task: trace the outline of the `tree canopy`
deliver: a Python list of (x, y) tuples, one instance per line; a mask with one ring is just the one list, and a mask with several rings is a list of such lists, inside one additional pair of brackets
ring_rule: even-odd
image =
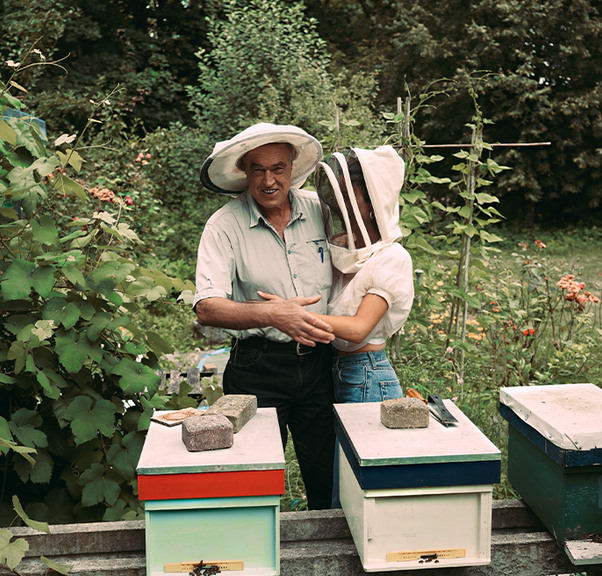
[(118, 84), (124, 87), (103, 119), (109, 132), (134, 130), (141, 136), (176, 122), (201, 129), (208, 140), (223, 139), (257, 119), (296, 123), (323, 135), (333, 123), (336, 108), (350, 120), (357, 120), (355, 142), (367, 144), (368, 138), (382, 133), (381, 110), (393, 111), (397, 97), (406, 97), (406, 86), (415, 98), (435, 80), (448, 79), (439, 85), (447, 90), (416, 118), (416, 134), (429, 143), (451, 143), (467, 137), (464, 123), (469, 122), (474, 110), (467, 86), (475, 86), (484, 117), (493, 120), (484, 137), (490, 142), (552, 142), (548, 147), (512, 148), (495, 151), (499, 161), (514, 167), (497, 183), (495, 193), (508, 199), (508, 215), (536, 223), (561, 224), (597, 215), (602, 200), (600, 82), (602, 76), (600, 3), (592, 0), (506, 0), (383, 2), (316, 0), (233, 0), (208, 2), (173, 0), (131, 0), (36, 2), (1, 0), (0, 51), (4, 60), (17, 59), (43, 28), (44, 37), (37, 46), (48, 56), (63, 58), (67, 74), (60, 76), (31, 71), (32, 88), (26, 102), (42, 117), (53, 118), (52, 130), (73, 130), (85, 124), (85, 115), (74, 103), (79, 96), (94, 99), (99, 92), (107, 93)]

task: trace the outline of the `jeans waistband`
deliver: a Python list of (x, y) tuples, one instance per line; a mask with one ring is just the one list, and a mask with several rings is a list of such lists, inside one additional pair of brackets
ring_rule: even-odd
[(284, 354), (294, 354), (298, 356), (302, 356), (315, 352), (318, 347), (323, 345), (317, 342), (315, 347), (306, 346), (295, 341), (283, 342), (277, 342), (257, 336), (253, 336), (244, 340), (232, 338), (231, 345), (232, 350), (236, 347), (265, 351)]
[(348, 354), (341, 356), (335, 356), (336, 361), (339, 365), (365, 363), (370, 363), (374, 364), (388, 359), (385, 349), (384, 350), (363, 352), (352, 354)]

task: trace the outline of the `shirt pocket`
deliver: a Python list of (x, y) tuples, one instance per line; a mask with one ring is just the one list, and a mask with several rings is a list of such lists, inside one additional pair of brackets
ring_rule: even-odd
[(326, 289), (329, 291), (332, 283), (332, 272), (327, 240), (324, 237), (307, 241), (306, 246), (307, 257), (314, 276), (315, 287), (320, 291)]

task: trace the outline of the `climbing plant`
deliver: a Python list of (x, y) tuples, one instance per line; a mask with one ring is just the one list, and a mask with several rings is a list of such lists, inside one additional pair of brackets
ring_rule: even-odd
[[(159, 393), (158, 356), (170, 350), (161, 337), (152, 331), (142, 332), (130, 324), (130, 316), (141, 305), (155, 301), (190, 302), (193, 284), (139, 266), (131, 257), (130, 248), (141, 240), (123, 219), (128, 207), (119, 197), (104, 196), (100, 205), (90, 203), (85, 183), (78, 175), (85, 161), (81, 143), (82, 135), (63, 134), (52, 143), (46, 141), (36, 124), (28, 117), (15, 118), (1, 117), (0, 124), (0, 434), (5, 448), (14, 448), (0, 457), (0, 522), (13, 515), (8, 498), (18, 494), (29, 517), (54, 523), (137, 517), (140, 512), (135, 469), (153, 409), (165, 404)], [(21, 64), (15, 67), (7, 83), (0, 83), (0, 110), (22, 107), (10, 90), (26, 90), (14, 80)], [(110, 98), (97, 98), (84, 132), (99, 122), (94, 116), (100, 108), (110, 106)], [(80, 207), (78, 215), (65, 214), (65, 203)]]

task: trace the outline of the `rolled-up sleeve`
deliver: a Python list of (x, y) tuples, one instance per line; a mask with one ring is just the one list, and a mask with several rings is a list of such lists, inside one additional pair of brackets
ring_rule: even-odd
[(204, 230), (199, 244), (196, 273), (196, 290), (193, 307), (201, 300), (215, 297), (232, 299), (232, 283), (234, 272), (235, 260), (231, 243), (225, 231), (220, 229), (210, 219)]

